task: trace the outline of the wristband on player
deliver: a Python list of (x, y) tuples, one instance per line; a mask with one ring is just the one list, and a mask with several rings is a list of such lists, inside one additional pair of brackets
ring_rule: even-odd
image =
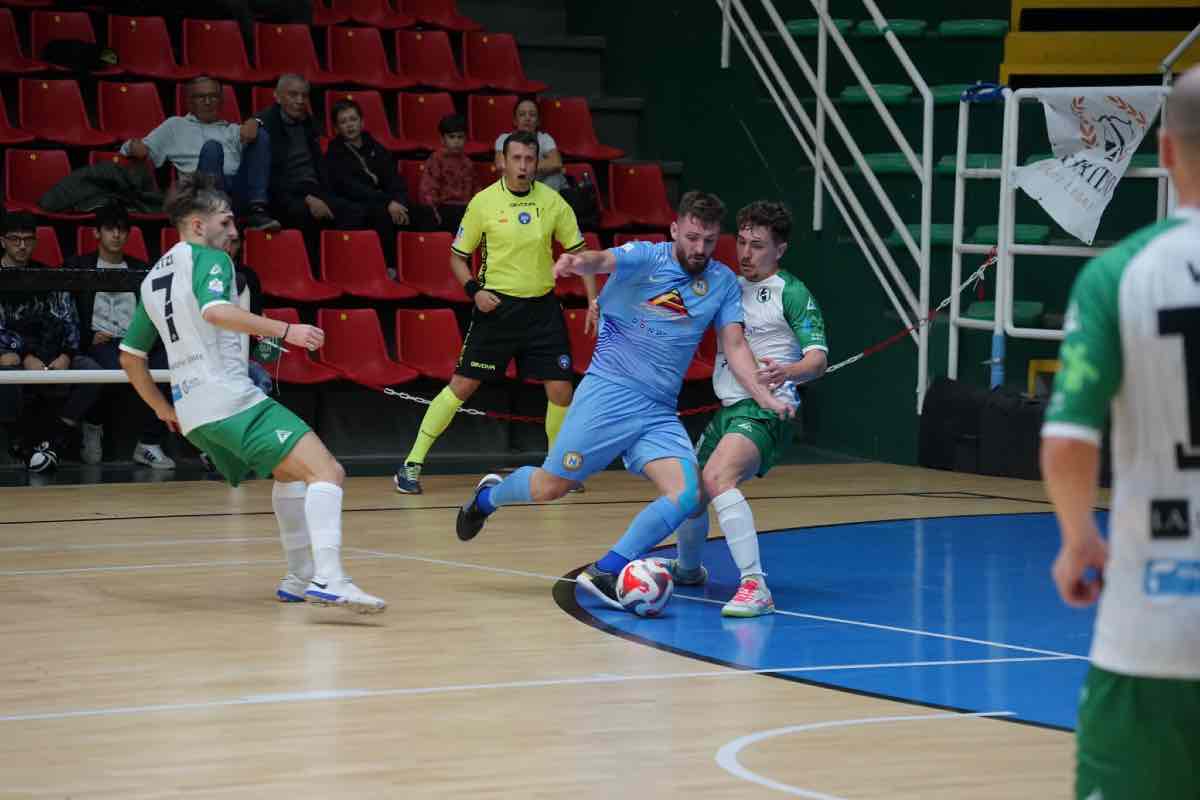
[(483, 288), (480, 282), (473, 278), (465, 283), (463, 288), (468, 297), (473, 299), (476, 293)]

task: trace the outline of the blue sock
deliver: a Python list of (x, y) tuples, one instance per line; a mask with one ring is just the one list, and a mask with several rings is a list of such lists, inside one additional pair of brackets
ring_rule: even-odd
[[(659, 497), (642, 510), (633, 520), (625, 533), (613, 548), (597, 565), (603, 571), (617, 572), (628, 562), (639, 557), (668, 536), (683, 520), (686, 516), (669, 497)], [(619, 564), (615, 570), (608, 567)]]
[(498, 507), (517, 503), (527, 503), (532, 502), (531, 491), (531, 479), (536, 467), (527, 466), (518, 469), (498, 485), (484, 489), (479, 493), (476, 504), (481, 512), (491, 515)]

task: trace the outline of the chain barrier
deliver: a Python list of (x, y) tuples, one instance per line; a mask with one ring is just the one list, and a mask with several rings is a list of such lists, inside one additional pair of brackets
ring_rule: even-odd
[[(986, 270), (997, 262), (996, 249), (992, 248), (982, 265), (968, 277), (926, 317), (919, 319), (916, 324), (905, 328), (856, 354), (828, 367), (826, 375), (833, 373), (890, 347), (921, 327), (932, 323), (938, 314), (951, 303), (952, 298), (968, 287), (980, 288)], [(480, 416), (501, 421), (541, 424), (546, 420), (543, 416), (530, 416), (497, 411), (488, 411), (460, 406), (457, 413), (473, 416)], [(431, 404), (433, 400), (385, 387), (369, 387), (381, 390), (385, 394), (405, 401), (427, 406)], [(719, 402), (677, 411), (679, 417), (693, 416), (714, 411), (722, 407)]]

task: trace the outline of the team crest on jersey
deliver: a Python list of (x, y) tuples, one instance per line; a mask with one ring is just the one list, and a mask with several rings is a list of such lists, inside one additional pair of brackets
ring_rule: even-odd
[(531, 215), (527, 212), (521, 212), (518, 216), (518, 220), (520, 224), (525, 225), (529, 223), (532, 219)]
[(565, 469), (572, 471), (578, 470), (583, 464), (584, 459), (582, 454), (576, 451), (569, 451), (562, 457), (562, 464)]
[(648, 305), (656, 309), (680, 316), (687, 316), (688, 310), (681, 294), (678, 289), (671, 289), (671, 290), (658, 295), (647, 301)]
[(692, 287), (693, 291), (699, 296), (703, 296), (707, 294), (709, 288), (707, 282), (702, 278), (696, 278), (693, 282)]
[(224, 283), (219, 278), (215, 278), (209, 281), (208, 286), (209, 290), (216, 293), (224, 293)]
[(278, 439), (281, 444), (285, 443), (291, 437), (292, 433), (291, 431), (287, 431), (278, 429), (274, 431)]
[(771, 291), (769, 287), (760, 287), (756, 293), (756, 298), (759, 303), (764, 304), (770, 302), (772, 295)]
[(568, 370), (571, 365), (571, 359), (569, 355), (564, 354), (559, 356), (557, 362), (560, 369), (564, 370)]

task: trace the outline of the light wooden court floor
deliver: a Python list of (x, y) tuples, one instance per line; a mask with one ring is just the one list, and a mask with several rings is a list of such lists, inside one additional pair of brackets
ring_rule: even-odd
[[(1069, 796), (1073, 739), (1065, 732), (961, 715), (719, 667), (610, 635), (565, 614), (551, 599), (555, 579), (601, 555), (649, 496), (649, 485), (621, 472), (596, 475), (587, 492), (544, 508), (507, 508), (470, 544), (453, 536), (455, 509), (474, 485), (466, 476), (429, 477), (423, 497), (397, 496), (386, 478), (353, 478), (347, 483), (344, 557), (355, 582), (390, 601), (386, 615), (366, 617), (272, 600), (282, 563), (266, 480), (234, 490), (213, 482), (0, 489), (0, 628), (5, 678), (0, 685), (0, 797), (53, 798), (608, 798), (614, 796), (724, 798), (1048, 798)], [(1047, 510), (1040, 484), (877, 464), (786, 466), (745, 487), (761, 530), (871, 520)], [(808, 731), (764, 740), (741, 751), (740, 764), (779, 783), (776, 789), (747, 782), (716, 763), (720, 748), (754, 732), (801, 725)], [(907, 716), (921, 718), (847, 726), (846, 720)]]

